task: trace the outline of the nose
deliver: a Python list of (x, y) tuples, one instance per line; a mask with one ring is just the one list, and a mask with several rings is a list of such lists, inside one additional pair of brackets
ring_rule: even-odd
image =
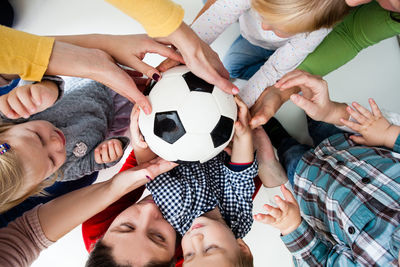
[(63, 142), (60, 138), (57, 133), (53, 133), (50, 137), (50, 141), (48, 145), (49, 145), (52, 151), (59, 152), (64, 150), (64, 146)]
[(163, 216), (157, 206), (153, 203), (148, 203), (141, 206), (140, 211), (140, 217), (145, 225), (146, 225), (150, 224), (153, 220), (158, 219)]
[(197, 233), (190, 236), (190, 237), (192, 245), (195, 251), (200, 252), (204, 251), (203, 250), (203, 245), (204, 235), (201, 233)]

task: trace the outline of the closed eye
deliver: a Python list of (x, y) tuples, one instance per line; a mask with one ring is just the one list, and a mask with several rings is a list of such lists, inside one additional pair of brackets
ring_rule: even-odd
[(149, 236), (150, 240), (158, 246), (160, 246), (164, 248), (166, 248), (166, 241), (165, 237), (161, 234), (157, 232), (152, 232), (154, 233), (149, 233)]
[[(35, 134), (38, 138), (40, 142), (42, 145), (43, 146), (44, 146), (44, 142), (41, 136), (36, 132), (35, 133)], [(51, 156), (49, 156), (49, 158), (51, 162), (53, 167), (56, 166), (56, 162), (54, 158)]]
[(204, 252), (206, 253), (212, 251), (214, 249), (218, 249), (219, 247), (215, 245), (211, 245), (207, 247)]

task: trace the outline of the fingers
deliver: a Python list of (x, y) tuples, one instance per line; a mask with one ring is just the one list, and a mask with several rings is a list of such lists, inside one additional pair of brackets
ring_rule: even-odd
[[(353, 102), (352, 105), (358, 112), (360, 114), (366, 118), (370, 120), (373, 119), (373, 114), (367, 109), (362, 106), (356, 102)], [(366, 121), (365, 119), (364, 121)]]
[(185, 63), (183, 57), (177, 52), (172, 48), (165, 45), (152, 40), (152, 44), (150, 48), (149, 47), (149, 52), (154, 53), (156, 53), (160, 55), (173, 60), (177, 62), (179, 62), (183, 64)]
[[(263, 207), (269, 214), (270, 215), (276, 219), (280, 218), (282, 215), (282, 210), (280, 208), (276, 208), (271, 206), (267, 204), (266, 203)], [(278, 197), (280, 200), (280, 197), (276, 196), (275, 195), (275, 199), (276, 201)]]
[(113, 162), (117, 160), (122, 157), (123, 153), (122, 144), (119, 140), (116, 139), (112, 139), (104, 142), (99, 145), (95, 150), (94, 154), (96, 163), (101, 164), (106, 163)]
[(272, 224), (276, 222), (276, 219), (270, 215), (262, 214), (260, 213), (253, 216), (253, 217), (256, 221), (266, 224)]
[(168, 171), (177, 166), (177, 164), (169, 161), (167, 161), (159, 157), (157, 157), (149, 162), (149, 164), (146, 168), (147, 174), (150, 178), (150, 179), (154, 179), (157, 176), (163, 173)]
[(314, 118), (318, 111), (318, 107), (313, 102), (298, 94), (294, 94), (290, 96), (290, 98), (295, 105), (302, 109), (312, 118)]
[(164, 72), (171, 68), (172, 68), (179, 65), (181, 63), (173, 59), (168, 58), (161, 63), (155, 68), (162, 72)]
[(246, 104), (241, 100), (239, 96), (235, 96), (235, 101), (239, 109), (238, 116), (238, 117), (240, 121), (243, 125), (244, 126), (248, 124), (248, 108)]
[[(7, 101), (12, 110), (17, 114), (17, 117), (29, 118), (31, 112), (26, 108), (19, 98), (16, 92), (21, 90), (18, 88), (16, 88), (8, 94)], [(27, 101), (29, 100), (24, 100), (25, 103), (29, 102)], [(24, 94), (19, 94), (22, 95)]]
[(370, 104), (373, 115), (377, 117), (381, 117), (382, 115), (381, 111), (378, 106), (374, 100), (375, 99), (370, 98), (369, 100), (369, 104)]
[(156, 81), (159, 81), (161, 77), (161, 73), (155, 68), (147, 64), (138, 58), (137, 57), (133, 57), (129, 60), (130, 62), (130, 67), (134, 68), (138, 71), (142, 73)]
[(280, 211), (281, 213), (278, 215), (282, 216), (282, 212), (284, 215), (288, 211), (289, 207), (287, 202), (281, 199), (281, 197), (277, 196), (274, 197), (276, 203), (280, 209)]
[(343, 124), (353, 130), (357, 132), (360, 132), (361, 130), (361, 125), (357, 123), (341, 118), (340, 121)]
[(7, 100), (8, 100), (8, 94), (7, 94), (0, 97), (0, 111), (7, 117), (11, 119), (16, 119), (20, 117), (11, 107)]
[(367, 122), (367, 118), (361, 114), (360, 113), (356, 107), (355, 105), (353, 110), (349, 105), (348, 107), (347, 105), (346, 110), (350, 115), (353, 119), (355, 119), (358, 123), (363, 124), (365, 124)]
[(140, 109), (135, 105), (132, 111), (131, 116), (131, 135), (132, 143), (133, 145), (143, 149), (147, 148), (148, 145), (147, 144), (144, 140), (144, 139), (140, 131), (138, 123), (140, 111)]
[(209, 72), (210, 76), (202, 76), (204, 77), (198, 76), (210, 83), (213, 84), (225, 92), (229, 94), (234, 94), (234, 95), (239, 93), (239, 91), (238, 87), (228, 80), (222, 77), (213, 69)]

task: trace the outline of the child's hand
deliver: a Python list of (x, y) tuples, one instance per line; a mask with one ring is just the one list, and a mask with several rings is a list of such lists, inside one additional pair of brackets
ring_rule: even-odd
[(294, 231), (301, 224), (301, 220), (300, 209), (297, 202), (294, 197), (292, 193), (283, 185), (281, 185), (281, 190), (286, 200), (282, 200), (279, 196), (275, 196), (275, 200), (279, 208), (275, 208), (269, 205), (265, 204), (264, 207), (269, 214), (258, 214), (254, 215), (254, 219), (265, 224), (268, 224), (280, 230), (282, 235), (286, 235)]
[(250, 119), (251, 119), (249, 111), (247, 105), (241, 100), (239, 96), (235, 96), (235, 101), (238, 107), (238, 118), (236, 122), (235, 123), (235, 138), (239, 138), (246, 135), (251, 136), (251, 130), (249, 124)]
[(353, 135), (349, 137), (355, 142), (363, 145), (372, 146), (385, 146), (389, 148), (393, 148), (395, 142), (400, 132), (400, 127), (390, 124), (388, 120), (384, 117), (383, 117), (379, 108), (373, 99), (369, 99), (369, 103), (371, 107), (372, 112), (355, 102), (352, 103), (353, 110), (351, 107), (347, 107), (347, 112), (358, 122), (354, 122), (347, 120), (341, 119), (342, 123), (351, 129), (361, 134), (362, 136)]
[(130, 129), (131, 133), (131, 144), (134, 150), (138, 150), (142, 149), (143, 150), (148, 148), (148, 146), (143, 137), (140, 131), (138, 124), (139, 117), (140, 111), (139, 106), (135, 105), (132, 110), (131, 115)]
[(11, 119), (17, 119), (21, 117), (28, 118), (32, 115), (36, 113), (40, 112), (50, 107), (54, 104), (58, 97), (58, 86), (54, 82), (50, 81), (44, 81), (34, 84), (30, 84), (18, 87), (14, 89), (7, 94), (0, 97), (0, 111), (7, 117)]
[(117, 139), (110, 139), (112, 140), (107, 140), (98, 145), (94, 153), (96, 163), (101, 164), (106, 163), (113, 162), (120, 159), (123, 155), (122, 142)]

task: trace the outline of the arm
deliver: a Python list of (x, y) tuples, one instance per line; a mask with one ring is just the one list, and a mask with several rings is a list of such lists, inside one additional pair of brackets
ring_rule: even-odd
[[(127, 193), (149, 182), (145, 176), (154, 177), (171, 169), (175, 165), (162, 159), (156, 159), (150, 163), (142, 164), (142, 165), (117, 174), (111, 179), (105, 182), (99, 183), (71, 192), (41, 206), (38, 214), (40, 223), (44, 233), (49, 240), (56, 241), (64, 235), (83, 222), (104, 209)], [(75, 205), (79, 199), (79, 205)]]
[(338, 68), (346, 63), (356, 56), (361, 50), (381, 41), (396, 35), (400, 33), (400, 22), (392, 18), (399, 19), (400, 15), (383, 9), (376, 1), (358, 7), (341, 22), (332, 31), (316, 49), (301, 64), (298, 68), (314, 74), (323, 76)]
[(40, 81), (47, 69), (52, 51), (54, 42), (54, 38), (48, 37), (43, 37), (34, 35), (6, 27), (0, 25), (0, 42), (1, 46), (0, 53), (0, 73), (5, 74), (18, 74), (22, 79), (36, 81)]
[(242, 14), (251, 8), (251, 3), (247, 0), (241, 1), (237, 1), (227, 0), (219, 0), (214, 3), (215, 4), (207, 3), (211, 6), (203, 12), (204, 8), (203, 8), (197, 18), (192, 24), (192, 28), (197, 35), (205, 42), (209, 45), (230, 25), (237, 21)]
[(276, 50), (259, 70), (253, 75), (242, 89), (241, 92), (241, 96), (246, 104), (251, 107), (264, 90), (266, 88), (275, 84), (275, 82), (281, 78), (285, 74), (293, 70), (304, 60), (306, 56), (314, 50), (321, 42), (330, 31), (330, 29), (321, 29), (307, 34), (303, 33), (293, 37), (284, 45)]
[(250, 163), (254, 161), (253, 144), (251, 132), (248, 122), (249, 122), (250, 118), (249, 112), (247, 108), (246, 104), (237, 97), (234, 98), (238, 106), (238, 120), (234, 123), (235, 130), (232, 148), (231, 159), (231, 163)]

